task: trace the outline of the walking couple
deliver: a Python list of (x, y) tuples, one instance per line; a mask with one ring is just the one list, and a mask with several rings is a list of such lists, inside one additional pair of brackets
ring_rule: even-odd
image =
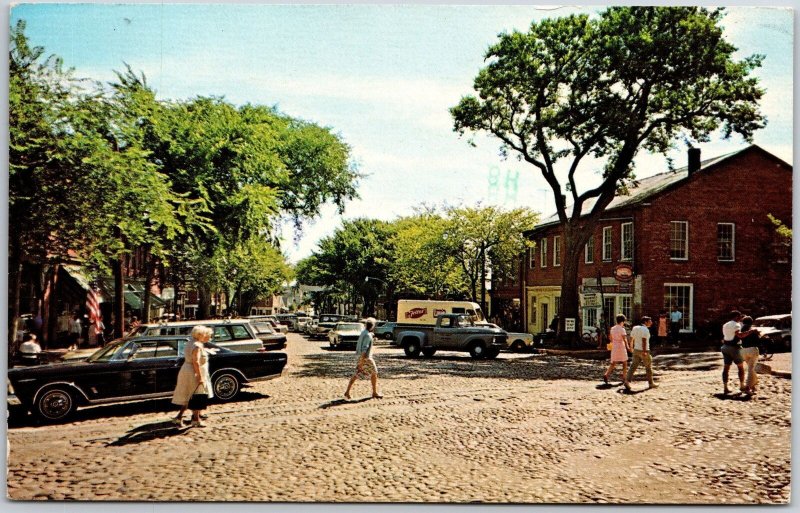
[[(616, 317), (616, 325), (611, 328), (610, 337), (612, 346), (611, 353), (611, 362), (606, 372), (603, 376), (604, 382), (608, 384), (609, 377), (618, 363), (622, 363), (622, 372), (623, 384), (626, 390), (631, 391), (630, 382), (637, 368), (641, 363), (645, 367), (649, 388), (658, 388), (653, 379), (652, 364), (652, 357), (650, 353), (650, 326), (652, 326), (652, 319), (648, 316), (643, 316), (639, 324), (632, 329), (629, 337), (627, 334), (624, 325), (626, 317), (621, 314)], [(633, 352), (633, 358), (630, 368), (628, 368), (628, 351)]]
[[(758, 348), (760, 335), (757, 330), (752, 328), (753, 318), (745, 316), (738, 310), (730, 312), (729, 321), (722, 326), (723, 342), (721, 349), (724, 363), (722, 377), (725, 395), (730, 393), (728, 386), (729, 371), (732, 364), (737, 366), (740, 387), (741, 392), (749, 395), (756, 394), (758, 379), (755, 369), (759, 356)], [(748, 367), (746, 383), (744, 365), (745, 361)]]

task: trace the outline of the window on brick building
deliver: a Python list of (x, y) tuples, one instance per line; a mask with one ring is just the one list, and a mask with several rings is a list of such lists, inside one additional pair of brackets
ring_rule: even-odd
[(718, 261), (725, 262), (735, 261), (735, 225), (732, 223), (718, 223), (717, 227), (718, 239)]
[(632, 296), (620, 296), (620, 312), (629, 320), (633, 323), (632, 316)]
[(561, 236), (554, 236), (553, 251), (553, 266), (561, 266), (561, 246), (560, 242)]
[(630, 222), (621, 224), (621, 261), (629, 261), (633, 259), (633, 223)]
[(684, 221), (672, 221), (670, 224), (670, 258), (673, 260), (688, 260), (688, 222)]
[(612, 240), (612, 227), (608, 226), (603, 228), (602, 237), (603, 246), (602, 249), (602, 261), (611, 261)]
[(547, 267), (547, 238), (542, 238), (540, 242), (540, 265), (542, 268)]
[(589, 239), (585, 246), (585, 263), (589, 264), (593, 263), (594, 257), (594, 239), (592, 235)]
[(529, 248), (529, 267), (530, 269), (534, 269), (535, 265), (535, 249), (536, 248), (533, 247)]
[(692, 284), (673, 283), (666, 283), (664, 286), (664, 308), (667, 312), (671, 312), (677, 308), (682, 314), (682, 318), (680, 322), (680, 330), (693, 330), (693, 288)]

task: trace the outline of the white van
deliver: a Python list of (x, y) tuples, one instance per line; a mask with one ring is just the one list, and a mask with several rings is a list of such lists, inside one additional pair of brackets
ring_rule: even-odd
[(466, 314), (474, 317), (474, 323), (486, 323), (485, 319), (479, 304), (467, 301), (407, 300), (398, 300), (397, 321), (398, 324), (409, 324), (434, 326), (436, 324), (437, 316), (441, 314)]

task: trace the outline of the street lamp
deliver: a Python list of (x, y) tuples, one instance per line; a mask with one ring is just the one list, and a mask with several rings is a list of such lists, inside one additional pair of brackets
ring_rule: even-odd
[(384, 281), (378, 278), (367, 276), (366, 276), (364, 281), (366, 284), (370, 280), (378, 281), (382, 283), (386, 286), (388, 287), (388, 284)]

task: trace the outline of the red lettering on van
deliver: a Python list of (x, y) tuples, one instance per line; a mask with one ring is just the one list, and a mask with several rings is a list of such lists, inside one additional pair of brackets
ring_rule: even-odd
[(410, 310), (405, 313), (405, 318), (407, 319), (411, 318), (412, 319), (416, 319), (422, 317), (422, 316), (427, 314), (427, 308), (415, 308)]

